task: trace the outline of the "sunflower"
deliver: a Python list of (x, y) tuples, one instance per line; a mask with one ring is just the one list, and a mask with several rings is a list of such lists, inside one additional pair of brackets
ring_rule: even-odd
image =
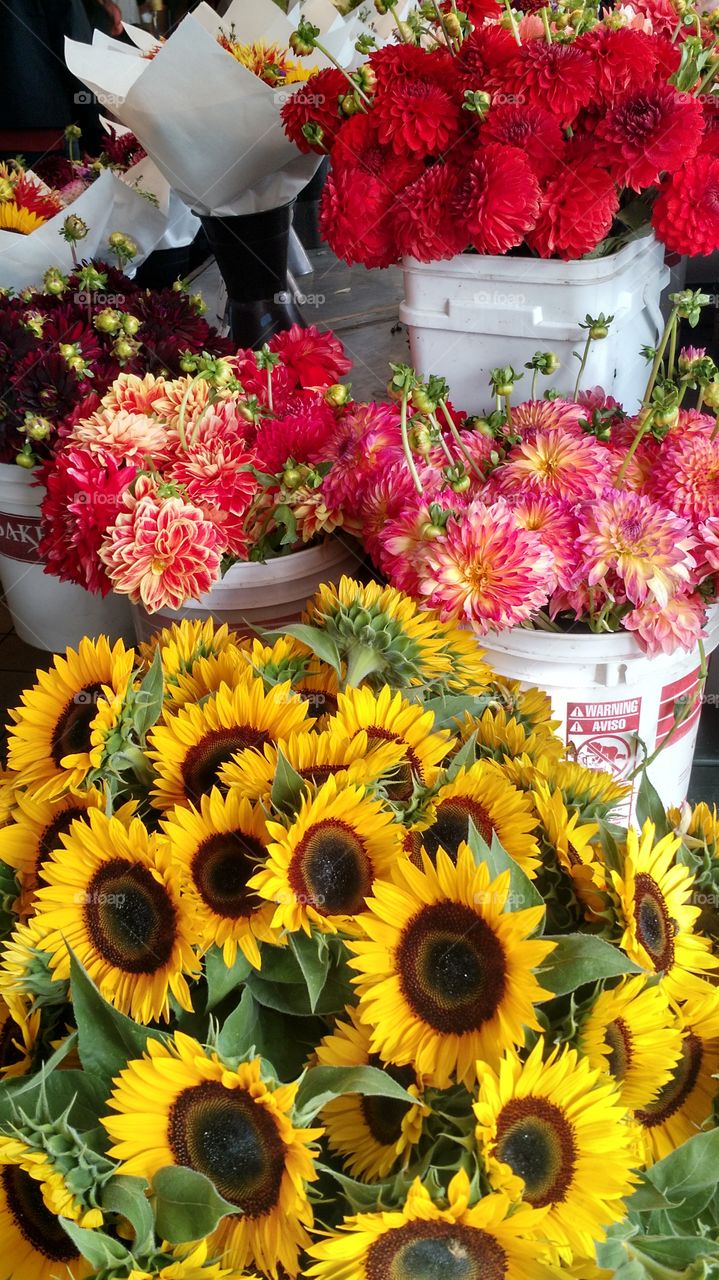
[(675, 856), (681, 844), (681, 838), (669, 833), (655, 844), (655, 826), (647, 819), (640, 834), (633, 828), (628, 829), (621, 873), (612, 870), (611, 876), (619, 903), (619, 923), (625, 927), (620, 944), (630, 958), (643, 969), (660, 975), (668, 996), (680, 1000), (692, 993), (699, 995), (707, 988), (702, 978), (719, 966), (719, 959), (712, 955), (709, 940), (692, 932), (701, 908), (690, 905), (694, 879), (686, 868), (675, 864)]
[(539, 1030), (534, 1005), (549, 997), (532, 972), (554, 948), (553, 942), (530, 938), (544, 917), (544, 906), (513, 912), (504, 911), (511, 881), (507, 871), (491, 882), (487, 864), (476, 865), (469, 847), (461, 845), (455, 864), (442, 849), (437, 854), (436, 867), (425, 853), (422, 871), (407, 860), (397, 864), (392, 883), (378, 880), (360, 922), (370, 941), (349, 942), (359, 995), (358, 1018), (372, 1028), (371, 1049), (385, 1060), (400, 1066), (412, 1064), (427, 1082), (441, 1088), (448, 1088), (453, 1076), (470, 1087), (476, 1078), (477, 1058), (495, 1061), (506, 1045), (524, 1045), (526, 1029)]
[[(105, 810), (105, 796), (97, 789), (93, 788), (84, 792), (70, 793), (51, 801), (33, 792), (18, 793), (13, 822), (0, 830), (0, 859), (16, 871), (20, 889), (15, 909), (20, 919), (26, 920), (36, 910), (35, 895), (42, 882), (43, 868), (52, 850), (61, 846), (61, 837), (69, 831), (74, 820), (84, 820), (89, 809)], [(116, 811), (115, 816), (126, 825), (136, 810), (134, 802), (129, 802)]]
[(81, 1227), (93, 1229), (103, 1224), (103, 1214), (98, 1208), (86, 1208), (75, 1196), (67, 1185), (64, 1177), (45, 1150), (35, 1148), (22, 1138), (0, 1135), (0, 1167), (15, 1166), (24, 1170), (32, 1179), (42, 1184), (42, 1196), (48, 1210), (77, 1223)]
[(665, 994), (659, 985), (649, 986), (643, 976), (623, 978), (614, 988), (600, 992), (579, 1025), (578, 1048), (588, 1059), (592, 1067), (602, 1070), (613, 1077), (619, 1088), (622, 1103), (632, 1111), (648, 1104), (669, 1080), (681, 1057), (681, 1038)]
[(9, 728), (8, 761), (10, 768), (21, 774), (26, 787), (42, 789), (44, 795), (57, 795), (67, 788), (75, 788), (82, 784), (91, 766), (92, 730), (102, 703), (124, 694), (129, 684), (135, 655), (118, 640), (112, 650), (105, 636), (95, 641), (83, 637), (77, 650), (67, 649), (65, 657), (57, 656), (48, 671), (38, 670), (38, 683), (23, 694), (20, 707), (10, 713), (15, 723)]
[(330, 722), (330, 718), (337, 713), (339, 688), (339, 680), (336, 672), (328, 664), (316, 663), (304, 675), (296, 676), (293, 681), (293, 688), (307, 703), (311, 713), (317, 720), (317, 728), (326, 729)]
[(157, 1257), (153, 1263), (151, 1271), (134, 1269), (129, 1274), (126, 1280), (259, 1280), (245, 1273), (241, 1276), (236, 1270), (230, 1271), (212, 1262), (208, 1262), (209, 1250), (207, 1239), (194, 1246), (184, 1246), (169, 1253)]
[(26, 923), (18, 922), (12, 933), (2, 944), (0, 955), (0, 994), (16, 1023), (21, 1026), (29, 1024), (34, 1010), (39, 1010), (42, 1005), (65, 1005), (70, 996), (67, 979), (62, 980), (50, 970), (50, 957), (45, 949), (50, 932), (44, 922), (34, 915)]
[(164, 715), (165, 721), (184, 706), (196, 703), (216, 694), (223, 683), (232, 689), (244, 679), (250, 678), (250, 672), (241, 650), (236, 647), (228, 647), (218, 654), (199, 658), (193, 663), (192, 669), (189, 673), (176, 675), (167, 685)]
[(168, 1044), (150, 1040), (146, 1056), (138, 1061), (131, 1061), (115, 1081), (110, 1106), (117, 1114), (101, 1120), (113, 1143), (110, 1155), (121, 1163), (120, 1173), (153, 1179), (159, 1170), (173, 1165), (189, 1167), (206, 1175), (222, 1196), (241, 1211), (223, 1220), (208, 1242), (213, 1255), (222, 1255), (223, 1265), (240, 1270), (252, 1263), (275, 1280), (281, 1265), (291, 1278), (299, 1272), (298, 1252), (310, 1242), (307, 1230), (314, 1219), (304, 1184), (317, 1178), (309, 1146), (323, 1131), (295, 1129), (291, 1119), (297, 1084), (271, 1089), (262, 1079), (259, 1057), (230, 1070), (215, 1053), (206, 1052), (198, 1042), (178, 1031)]
[(525, 754), (536, 764), (544, 757), (557, 761), (564, 753), (564, 746), (554, 732), (543, 727), (530, 729), (505, 708), (488, 707), (479, 718), (467, 713), (459, 726), (459, 737), (465, 742), (475, 733), (478, 753), (485, 758), (492, 758), (501, 764), (507, 757), (514, 758)]
[(544, 1063), (545, 1041), (540, 1037), (524, 1065), (511, 1050), (502, 1059), (497, 1073), (486, 1063), (478, 1063), (479, 1095), (474, 1107), (480, 1153), (491, 1186), (538, 1208), (549, 1208), (540, 1230), (554, 1243), (586, 1257), (592, 1255), (595, 1241), (603, 1239), (606, 1226), (624, 1217), (624, 1199), (633, 1188), (631, 1130), (615, 1085), (572, 1049), (554, 1050)]
[(397, 742), (380, 740), (373, 746), (363, 730), (350, 738), (331, 730), (318, 733), (295, 733), (275, 746), (265, 745), (263, 752), (245, 750), (237, 760), (223, 766), (219, 775), (222, 784), (251, 800), (269, 800), (281, 752), (290, 766), (312, 786), (320, 786), (332, 775), (340, 785), (369, 785), (397, 769), (404, 759), (404, 748)]
[[(57, 1184), (53, 1187), (38, 1178), (39, 1169), (36, 1165), (32, 1174), (28, 1171), (24, 1144), (18, 1141), (0, 1138), (0, 1238), (2, 1242), (5, 1274), (18, 1280), (52, 1280), (61, 1275), (67, 1280), (79, 1280), (89, 1274), (91, 1267), (80, 1255), (59, 1221), (57, 1207)], [(73, 1207), (68, 1200), (66, 1208)]]
[(227, 624), (218, 625), (210, 618), (203, 622), (196, 620), (184, 620), (156, 633), (149, 642), (141, 643), (138, 647), (139, 658), (147, 668), (152, 664), (156, 650), (160, 651), (162, 668), (167, 684), (173, 683), (178, 676), (191, 673), (193, 666), (199, 659), (217, 655), (239, 643), (237, 635), (229, 631)]
[(545, 847), (550, 849), (562, 870), (571, 877), (575, 894), (588, 910), (602, 911), (605, 905), (602, 894), (606, 888), (606, 868), (598, 856), (598, 847), (592, 843), (599, 832), (597, 823), (580, 823), (577, 809), (570, 814), (561, 791), (539, 780), (532, 787), (531, 796), (541, 824), (540, 836)]
[(308, 668), (318, 666), (318, 661), (309, 648), (290, 636), (282, 636), (271, 645), (264, 644), (261, 640), (257, 639), (242, 644), (240, 650), (243, 660), (251, 669), (255, 676), (261, 678), (269, 685), (291, 681), (294, 685), (298, 677), (302, 676)]
[(92, 808), (83, 822), (75, 822), (63, 840), (64, 848), (53, 850), (43, 870), (47, 886), (37, 891), (38, 924), (52, 932), (39, 944), (50, 956), (53, 975), (61, 979), (69, 977), (71, 947), (105, 999), (121, 1012), (142, 1023), (169, 1018), (169, 993), (187, 1011), (192, 1005), (187, 979), (198, 977), (200, 967), (192, 945), (196, 935), (193, 915), (180, 895), (179, 876), (168, 840), (148, 833), (140, 819), (133, 819), (129, 826)]
[(470, 1209), (470, 1185), (466, 1171), (460, 1170), (449, 1183), (446, 1210), (434, 1203), (419, 1178), (414, 1180), (402, 1209), (393, 1212), (363, 1213), (345, 1219), (338, 1233), (308, 1249), (309, 1258), (319, 1260), (305, 1270), (304, 1275), (319, 1280), (424, 1280), (433, 1277), (455, 1280), (551, 1280), (559, 1273), (547, 1264), (544, 1248), (537, 1234), (543, 1216), (527, 1205), (513, 1206), (504, 1194), (488, 1194)]
[(5, 230), (23, 235), (29, 235), (43, 225), (47, 219), (26, 208), (17, 205), (14, 200), (0, 202), (0, 230)]
[(652, 1101), (636, 1111), (634, 1116), (642, 1137), (646, 1163), (650, 1164), (666, 1156), (712, 1121), (719, 1069), (719, 992), (712, 988), (703, 997), (686, 1001), (677, 1017), (681, 1038), (681, 1056), (668, 1081), (664, 1083)]
[(273, 743), (295, 731), (312, 728), (312, 720), (308, 718), (306, 704), (292, 692), (288, 682), (266, 691), (262, 680), (249, 677), (232, 688), (222, 684), (214, 697), (203, 706), (191, 705), (182, 708), (167, 724), (156, 726), (150, 736), (149, 757), (155, 764), (156, 780), (153, 803), (162, 810), (196, 801), (218, 783), (219, 769), (237, 753), (249, 748), (261, 748), (267, 742)]
[(453, 856), (461, 844), (468, 840), (470, 820), (489, 845), (494, 834), (503, 848), (529, 876), (534, 876), (539, 865), (539, 849), (533, 834), (538, 824), (529, 798), (505, 779), (502, 767), (490, 760), (480, 760), (468, 768), (461, 768), (450, 783), (443, 785), (433, 798), (427, 819), (419, 824), (422, 841), (427, 852), (433, 856), (440, 847)]
[(370, 1048), (371, 1030), (360, 1022), (355, 1010), (348, 1009), (349, 1021), (337, 1020), (332, 1034), (325, 1036), (316, 1049), (319, 1065), (337, 1067), (374, 1066), (382, 1070), (419, 1100), (416, 1105), (393, 1099), (355, 1094), (343, 1096), (329, 1103), (321, 1113), (329, 1148), (343, 1158), (347, 1172), (353, 1177), (371, 1182), (383, 1179), (407, 1165), (422, 1135), (424, 1117), (429, 1110), (421, 1104), (422, 1082), (412, 1066), (400, 1067), (387, 1066)]
[(719, 816), (715, 805), (711, 808), (703, 801), (691, 808), (684, 806), (688, 812), (684, 813), (677, 807), (667, 809), (667, 819), (677, 834), (681, 834), (687, 848), (700, 854), (704, 853), (712, 860), (719, 860)]
[(552, 764), (550, 769), (546, 770), (547, 780), (560, 790), (568, 809), (576, 809), (582, 822), (607, 818), (617, 806), (630, 794), (631, 788), (614, 780), (611, 774), (590, 770), (572, 761), (562, 760)]
[(269, 846), (267, 865), (248, 883), (263, 897), (276, 904), (272, 925), (293, 932), (303, 929), (309, 936), (313, 922), (326, 932), (358, 928), (354, 919), (361, 910), (376, 878), (389, 876), (392, 867), (403, 857), (402, 830), (387, 807), (370, 797), (365, 788), (358, 786), (341, 786), (331, 775), (314, 795), (304, 797), (299, 811), (288, 828), (276, 822), (267, 822), (272, 842)]
[(439, 776), (439, 767), (449, 748), (450, 737), (447, 731), (434, 732), (434, 715), (416, 703), (405, 700), (399, 692), (395, 693), (386, 684), (377, 695), (368, 688), (352, 688), (339, 695), (337, 713), (329, 722), (330, 731), (352, 737), (362, 731), (366, 732), (370, 745), (381, 741), (399, 743), (404, 749), (404, 765), (387, 791), (390, 798), (401, 802), (411, 800), (415, 783), (424, 788), (431, 787)]
[(0, 1080), (26, 1074), (31, 1070), (35, 1056), (35, 1048), (40, 1025), (40, 1010), (30, 1013), (27, 1017), (17, 1021), (5, 1000), (0, 996)]
[(225, 964), (230, 967), (234, 964), (238, 947), (250, 963), (259, 969), (261, 962), (258, 942), (279, 943), (279, 934), (270, 926), (275, 909), (247, 887), (250, 877), (266, 856), (269, 837), (263, 810), (235, 793), (224, 796), (214, 787), (211, 793), (201, 798), (200, 806), (177, 807), (161, 825), (170, 843), (173, 862), (180, 872), (184, 890), (190, 892), (197, 905), (196, 924), (204, 951), (213, 944), (222, 949)]

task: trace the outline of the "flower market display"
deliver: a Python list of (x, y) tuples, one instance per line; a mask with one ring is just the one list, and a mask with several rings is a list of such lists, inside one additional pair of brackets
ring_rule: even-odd
[(567, 758), (544, 695), (496, 679), (470, 636), (391, 588), (345, 580), (310, 600), (303, 623), (283, 635), (241, 641), (224, 627), (187, 622), (159, 633), (137, 652), (99, 637), (56, 659), (11, 713), (0, 839), (4, 943), (0, 949), (0, 1224), (7, 1273), (15, 1280), (241, 1280), (390, 1280), (603, 1280), (666, 1280), (713, 1275), (719, 1250), (713, 1112), (719, 1056), (716, 895), (719, 818), (704, 805), (666, 813), (645, 785), (640, 828), (623, 829), (612, 821), (623, 787)]
[(124, 593), (151, 612), (166, 608), (175, 609), (207, 592), (235, 562), (270, 559), (322, 538), (343, 524), (343, 507), (332, 500), (330, 482), (351, 474), (351, 452), (372, 411), (380, 422), (388, 415), (383, 406), (355, 406), (349, 399), (349, 388), (337, 380), (351, 367), (339, 340), (312, 327), (277, 334), (260, 352), (241, 351), (231, 358), (183, 355), (179, 363), (187, 372), (178, 378), (122, 373), (87, 415), (76, 412), (63, 434), (62, 447), (41, 473), (48, 492), (43, 505), (45, 535), (42, 546), (49, 572), (94, 591)]
[[(543, 258), (573, 259), (610, 253), (650, 226), (670, 252), (693, 255), (719, 250), (717, 118), (716, 16), (654, 0), (634, 6), (528, 6), (525, 13), (485, 0), (461, 5), (417, 5), (400, 24), (398, 42), (374, 50), (371, 36), (357, 42), (367, 60), (348, 76), (339, 66), (318, 71), (282, 108), (286, 131), (301, 152), (330, 153), (333, 167), (323, 198), (322, 233), (338, 256), (375, 268), (407, 256), (426, 262), (451, 258), (465, 250), (497, 256), (519, 248)], [(311, 22), (301, 21), (292, 44), (297, 52), (311, 55), (321, 33)]]

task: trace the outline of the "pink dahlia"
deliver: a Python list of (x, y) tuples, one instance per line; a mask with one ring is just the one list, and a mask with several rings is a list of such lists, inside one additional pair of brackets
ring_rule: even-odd
[(606, 449), (592, 436), (572, 433), (559, 429), (549, 430), (536, 430), (512, 448), (506, 460), (494, 477), (501, 491), (508, 495), (547, 494), (574, 502), (594, 498), (610, 480), (610, 464)]
[(328, 458), (333, 464), (324, 482), (323, 488), (328, 504), (333, 509), (341, 508), (352, 513), (360, 512), (366, 486), (389, 466), (403, 458), (400, 433), (398, 408), (393, 404), (368, 403), (354, 406), (343, 418), (338, 427)]
[(414, 498), (394, 519), (390, 519), (378, 533), (380, 548), (378, 557), (380, 566), (395, 587), (417, 598), (421, 593), (420, 583), (431, 544), (427, 535), (427, 528), (432, 522), (429, 502)]
[(492, 108), (481, 130), (482, 144), (493, 142), (522, 150), (538, 179), (542, 182), (552, 173), (563, 158), (565, 147), (565, 138), (559, 122), (551, 113), (542, 107), (530, 107), (514, 103), (501, 104)]
[(151, 613), (165, 607), (177, 610), (188, 600), (195, 600), (210, 589), (219, 576), (221, 560), (217, 529), (197, 507), (179, 498), (162, 499), (151, 492), (137, 499), (127, 495), (126, 507), (109, 530), (100, 549), (100, 557), (105, 565), (114, 590), (128, 595), (133, 602), (141, 604)]
[(719, 249), (719, 156), (711, 154), (699, 154), (689, 160), (663, 184), (659, 196), (654, 204), (651, 222), (657, 236), (671, 252), (692, 255), (708, 255)]
[(64, 581), (71, 581), (91, 591), (107, 595), (112, 586), (99, 557), (101, 541), (123, 507), (124, 497), (136, 474), (135, 465), (123, 463), (110, 453), (93, 452), (80, 448), (67, 448), (44, 467), (42, 478), (47, 490), (42, 509), (44, 531), (40, 549), (47, 571)]
[(699, 526), (699, 532), (705, 565), (710, 571), (719, 573), (719, 516), (708, 519)]
[(164, 449), (166, 442), (166, 429), (155, 419), (148, 417), (144, 412), (130, 412), (126, 410), (104, 409), (77, 423), (70, 434), (69, 440), (95, 453), (102, 451), (123, 459), (141, 464), (148, 456), (152, 458)]
[(288, 330), (280, 332), (271, 338), (268, 345), (272, 351), (281, 356), (282, 364), (292, 377), (297, 387), (314, 388), (324, 388), (335, 383), (350, 370), (352, 362), (346, 355), (342, 342), (331, 332), (322, 333), (314, 324), (304, 328), (296, 324)]
[(500, 502), (489, 508), (476, 499), (467, 509), (461, 521), (450, 520), (444, 537), (429, 543), (420, 570), (420, 590), (430, 606), (439, 610), (442, 618), (469, 624), (484, 635), (490, 630), (504, 630), (529, 620), (534, 612), (545, 605), (552, 586), (552, 557), (537, 534), (521, 528), (508, 507)]
[(581, 435), (579, 423), (584, 414), (577, 403), (559, 398), (552, 400), (528, 400), (520, 403), (512, 408), (512, 424), (518, 433), (522, 434), (535, 430), (549, 431), (559, 429)]
[(628, 630), (634, 632), (641, 647), (652, 657), (661, 653), (672, 654), (678, 647), (690, 653), (696, 648), (698, 641), (706, 636), (704, 625), (706, 621), (706, 603), (697, 591), (693, 593), (673, 596), (664, 606), (651, 601), (629, 612), (623, 619), (623, 626)]
[(479, 253), (502, 254), (522, 243), (526, 234), (535, 223), (540, 204), (539, 185), (529, 162), (520, 149), (490, 142), (476, 151), (468, 163), (463, 165), (449, 211), (452, 224), (463, 227), (469, 241)]
[(608, 489), (603, 496), (584, 506), (578, 542), (583, 561), (583, 573), (589, 585), (602, 584), (610, 589), (615, 578), (622, 584), (628, 599), (637, 606), (652, 600), (663, 607), (673, 595), (684, 592), (692, 579), (695, 563), (691, 551), (695, 543), (689, 523), (644, 495)]
[(574, 583), (580, 560), (577, 548), (577, 538), (579, 530), (579, 522), (573, 505), (565, 500), (547, 495), (529, 496), (511, 502), (511, 508), (515, 519), (520, 527), (536, 533), (552, 557), (552, 572), (555, 587), (568, 589)]
[(651, 481), (653, 495), (673, 511), (695, 522), (700, 522), (719, 515), (719, 438), (714, 440), (701, 432), (693, 431), (683, 437), (672, 433), (666, 439), (658, 457)]
[(370, 555), (379, 564), (382, 556), (383, 535), (388, 527), (399, 517), (403, 516), (407, 508), (413, 508), (417, 501), (416, 491), (404, 458), (380, 472), (368, 482), (364, 494), (361, 513), (356, 522), (356, 530), (361, 535)]
[(631, 90), (619, 99), (597, 125), (592, 138), (592, 155), (596, 162), (605, 167), (618, 183), (638, 191), (655, 184), (663, 174), (673, 173), (695, 154), (699, 146), (703, 127), (703, 107), (694, 95), (681, 92), (668, 84)]

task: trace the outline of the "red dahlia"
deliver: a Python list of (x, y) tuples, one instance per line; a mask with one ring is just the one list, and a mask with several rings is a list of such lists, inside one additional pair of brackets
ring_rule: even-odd
[(424, 171), (421, 177), (407, 187), (398, 197), (392, 213), (393, 230), (399, 256), (410, 256), (424, 263), (453, 257), (466, 247), (467, 237), (463, 225), (450, 212), (452, 199), (462, 176), (453, 165), (437, 164)]
[(673, 173), (697, 151), (703, 128), (703, 108), (693, 95), (681, 92), (667, 84), (629, 92), (624, 95), (597, 125), (593, 138), (593, 159), (604, 166), (618, 183), (639, 191), (656, 183), (663, 173)]
[(107, 530), (123, 508), (123, 495), (134, 478), (136, 469), (132, 464), (119, 463), (115, 457), (102, 451), (92, 454), (83, 449), (72, 448), (60, 453), (43, 467), (42, 480), (47, 490), (42, 509), (44, 531), (40, 549), (48, 571), (61, 580), (73, 582), (105, 597), (111, 589), (111, 584), (99, 557), (99, 549)]
[(422, 47), (409, 44), (392, 44), (375, 51), (370, 56), (369, 61), (377, 79), (376, 94), (379, 99), (401, 80), (430, 79), (450, 91), (456, 82), (454, 59), (445, 49), (426, 50)]
[(515, 51), (515, 55), (498, 78), (493, 79), (490, 91), (514, 94), (517, 102), (533, 108), (539, 107), (552, 112), (563, 125), (572, 124), (581, 109), (589, 104), (595, 95), (596, 73), (594, 59), (587, 51), (572, 44), (549, 44), (536, 38)]
[(397, 81), (376, 96), (374, 110), (378, 123), (378, 135), (381, 143), (390, 145), (397, 154), (404, 155), (408, 151), (423, 156), (430, 156), (445, 151), (458, 136), (463, 122), (459, 105), (441, 83), (431, 77), (417, 76), (412, 78), (400, 76)]
[(578, 259), (594, 249), (609, 232), (618, 208), (618, 195), (613, 181), (605, 171), (585, 162), (574, 160), (547, 184), (544, 190), (539, 218), (527, 237), (528, 244), (544, 258), (557, 257), (566, 260)]
[(379, 139), (378, 130), (379, 115), (374, 110), (371, 115), (362, 113), (349, 119), (339, 132), (332, 154), (332, 167), (338, 178), (350, 177), (357, 184), (363, 183), (366, 176), (391, 193), (397, 192), (419, 175), (423, 168), (422, 160), (415, 156), (399, 155), (390, 147), (382, 144)]
[(719, 249), (719, 156), (708, 154), (697, 154), (665, 182), (653, 209), (652, 224), (658, 237), (671, 252), (692, 255), (708, 255)]
[(459, 78), (459, 89), (481, 90), (486, 88), (491, 79), (493, 83), (499, 84), (502, 72), (515, 56), (517, 51), (516, 41), (509, 31), (497, 25), (488, 25), (474, 30), (463, 42), (454, 61), (456, 74)]
[[(340, 70), (332, 67), (321, 70), (313, 75), (288, 97), (281, 110), (285, 133), (302, 153), (330, 150), (342, 122), (338, 102), (348, 89), (346, 78)], [(321, 146), (311, 147), (302, 131), (304, 126), (309, 124), (318, 126), (321, 131)]]
[(471, 161), (462, 171), (459, 182), (450, 206), (450, 216), (466, 233), (466, 237), (479, 253), (502, 254), (521, 243), (528, 231), (535, 223), (540, 204), (540, 187), (528, 161), (519, 149), (493, 143), (476, 151)]
[(582, 35), (576, 40), (576, 47), (587, 50), (593, 57), (596, 69), (598, 94), (608, 105), (614, 103), (618, 97), (632, 89), (637, 89), (652, 83), (657, 65), (658, 55), (653, 38), (639, 31), (626, 28), (612, 29), (598, 24), (593, 30)]
[(366, 174), (353, 176), (339, 172), (330, 172), (323, 193), (320, 208), (320, 226), (321, 234), (335, 254), (349, 264), (360, 263), (369, 268), (390, 266), (396, 259), (397, 253), (389, 216), (394, 197), (385, 184)]
[(352, 367), (352, 362), (345, 354), (341, 341), (330, 332), (322, 333), (313, 325), (305, 327), (295, 324), (288, 330), (282, 331), (270, 339), (269, 346), (272, 351), (281, 355), (283, 365), (293, 377), (295, 387), (326, 387), (334, 383)]
[(523, 151), (535, 174), (541, 182), (552, 173), (563, 156), (565, 145), (563, 132), (557, 120), (547, 111), (542, 108), (530, 108), (514, 104), (506, 104), (492, 108), (481, 130), (482, 143), (494, 142), (516, 147)]

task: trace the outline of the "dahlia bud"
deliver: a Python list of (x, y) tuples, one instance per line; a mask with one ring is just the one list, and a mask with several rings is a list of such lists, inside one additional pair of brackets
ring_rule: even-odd
[(465, 470), (463, 474), (457, 475), (455, 479), (450, 479), (450, 484), (452, 491), (459, 494), (467, 491), (470, 487), (471, 482), (470, 477)]
[(17, 454), (15, 458), (15, 463), (20, 466), (26, 469), (31, 469), (35, 465), (36, 459), (28, 443), (22, 451)]
[(231, 385), (235, 380), (235, 374), (233, 369), (228, 360), (221, 358), (206, 358), (202, 360), (203, 367), (203, 371), (207, 379), (218, 389), (223, 389)]
[(138, 247), (135, 241), (124, 233), (120, 232), (112, 232), (108, 238), (108, 243), (110, 248), (117, 258), (119, 263), (126, 263), (138, 255)]
[(349, 93), (340, 97), (339, 105), (341, 113), (349, 118), (361, 110), (361, 103), (357, 93)]
[(121, 320), (121, 324), (124, 331), (128, 336), (133, 337), (137, 334), (141, 326), (141, 321), (137, 316), (130, 314), (123, 314)]
[(183, 373), (192, 374), (196, 372), (198, 365), (198, 357), (189, 352), (185, 352), (179, 359), (179, 368)]
[(110, 308), (105, 308), (94, 317), (93, 323), (98, 332), (108, 334), (113, 334), (117, 332), (120, 327), (121, 319), (121, 315), (117, 310)]
[(113, 352), (121, 362), (127, 361), (137, 352), (139, 345), (131, 339), (126, 336), (120, 336), (114, 343), (112, 348)]
[(78, 343), (59, 343), (59, 352), (63, 359), (68, 363), (80, 354), (80, 347)]
[(303, 475), (302, 470), (298, 467), (293, 465), (286, 467), (282, 474), (282, 483), (284, 488), (293, 491), (300, 487), (303, 481)]
[(91, 292), (104, 288), (107, 283), (107, 276), (99, 271), (90, 263), (80, 268), (77, 273), (77, 282), (81, 290)]
[(653, 424), (657, 427), (671, 429), (678, 422), (679, 411), (677, 406), (668, 405), (656, 409), (653, 416)]
[(88, 233), (88, 227), (82, 218), (75, 214), (71, 214), (66, 217), (63, 223), (63, 227), (60, 233), (63, 239), (68, 243), (75, 243), (80, 241), (86, 237)]
[(362, 33), (355, 43), (355, 50), (364, 56), (369, 55), (377, 46), (376, 38), (369, 33)]
[(390, 4), (390, 0), (374, 0), (374, 7), (379, 15), (386, 15), (389, 10)]
[(25, 329), (38, 339), (42, 338), (43, 330), (47, 317), (40, 312), (30, 312), (25, 315), (23, 322)]
[(432, 435), (427, 425), (422, 423), (412, 426), (409, 435), (410, 444), (413, 451), (426, 458), (432, 447)]
[(0, 203), (4, 203), (12, 200), (14, 193), (14, 187), (8, 178), (3, 178), (0, 182)]
[(431, 521), (426, 521), (421, 528), (420, 533), (423, 540), (431, 541), (444, 536), (445, 531), (443, 527)]
[(692, 327), (696, 327), (701, 315), (701, 309), (712, 301), (710, 296), (699, 291), (685, 290), (678, 293), (670, 295), (670, 300), (677, 309), (678, 318), (687, 320)]
[(546, 376), (551, 376), (560, 366), (560, 361), (554, 352), (536, 352), (530, 361), (526, 362), (524, 367), (531, 370), (535, 370)]
[(481, 122), (485, 119), (490, 109), (492, 99), (489, 93), (479, 90), (465, 90), (464, 95), (464, 100), (461, 108), (477, 115)]
[(311, 54), (316, 45), (316, 40), (320, 33), (320, 28), (307, 21), (301, 20), (297, 28), (291, 35), (289, 39), (289, 46), (297, 56), (302, 57)]
[(715, 379), (704, 388), (704, 403), (710, 408), (714, 410), (719, 410), (719, 379)]
[(365, 94), (373, 94), (376, 88), (377, 82), (377, 77), (373, 67), (369, 64), (364, 64), (353, 74), (352, 79)]
[(467, 424), (468, 428), (488, 438), (495, 439), (495, 432), (490, 421), (486, 418), (477, 416), (467, 420)]
[(328, 387), (324, 393), (324, 399), (326, 403), (334, 407), (341, 407), (346, 404), (351, 397), (351, 389), (349, 385), (341, 383), (335, 383)]
[(207, 306), (201, 294), (197, 293), (189, 295), (188, 300), (196, 314), (200, 316), (204, 315), (207, 310)]
[(588, 338), (593, 341), (597, 341), (605, 339), (608, 335), (609, 328), (614, 318), (614, 315), (606, 316), (602, 312), (595, 318), (587, 314), (584, 323), (579, 326), (588, 330)]
[(315, 150), (322, 151), (326, 151), (323, 140), (325, 135), (323, 128), (319, 124), (312, 122), (307, 122), (301, 127), (301, 132), (310, 147)]
[(462, 27), (460, 19), (456, 13), (451, 11), (444, 15), (443, 22), (443, 26), (449, 37), (453, 39), (462, 35)]
[(439, 399), (434, 397), (429, 393), (429, 389), (425, 385), (420, 385), (412, 389), (411, 396), (411, 401), (413, 406), (418, 412), (426, 414), (433, 413), (438, 408)]
[(69, 141), (79, 140), (82, 135), (82, 130), (78, 125), (70, 124), (65, 128), (64, 133), (65, 138)]
[(52, 422), (46, 417), (28, 412), (25, 416), (22, 429), (25, 434), (32, 440), (37, 441), (41, 441), (47, 438), (51, 433), (53, 429)]
[(490, 374), (490, 384), (496, 396), (505, 397), (511, 396), (514, 390), (515, 382), (523, 375), (517, 374), (511, 366), (504, 367), (493, 369)]

